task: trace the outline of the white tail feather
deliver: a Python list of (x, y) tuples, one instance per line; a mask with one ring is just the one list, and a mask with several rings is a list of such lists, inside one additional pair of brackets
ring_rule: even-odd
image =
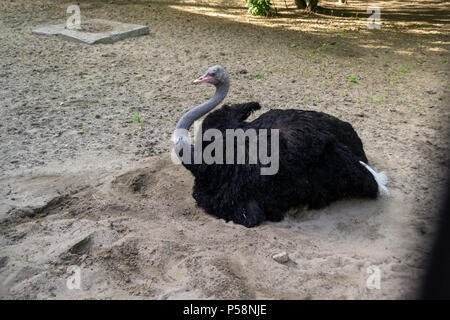
[(388, 181), (388, 179), (385, 173), (386, 172), (377, 172), (364, 162), (360, 161), (361, 165), (362, 165), (372, 174), (378, 185), (378, 191), (379, 195), (383, 196), (387, 196), (389, 195), (389, 191), (386, 185)]

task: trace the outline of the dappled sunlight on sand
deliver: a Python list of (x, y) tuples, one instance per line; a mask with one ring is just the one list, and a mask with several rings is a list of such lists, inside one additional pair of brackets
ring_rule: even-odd
[[(444, 53), (449, 51), (449, 41), (436, 41), (435, 36), (448, 36), (450, 29), (449, 18), (450, 2), (439, 2), (428, 0), (419, 4), (406, 1), (353, 1), (348, 5), (340, 5), (334, 1), (321, 1), (318, 11), (313, 13), (297, 9), (292, 1), (275, 1), (274, 4), (278, 12), (277, 16), (267, 17), (255, 17), (249, 15), (243, 1), (236, 0), (226, 1), (186, 1), (180, 0), (166, 3), (169, 8), (180, 11), (239, 23), (255, 25), (259, 27), (287, 30), (304, 34), (326, 36), (332, 35), (348, 39), (359, 40), (360, 46), (369, 49), (390, 48), (397, 38), (407, 38), (411, 41), (418, 41), (408, 37), (429, 37), (422, 39), (424, 50)], [(369, 15), (366, 10), (370, 6), (380, 6), (381, 18), (381, 30), (369, 29), (367, 25)], [(395, 52), (399, 54), (411, 55), (412, 51), (403, 48)], [(368, 43), (364, 43), (369, 37), (373, 38), (374, 34), (376, 39)]]
[[(295, 4), (282, 1), (274, 1), (279, 14), (271, 18), (253, 17), (249, 15), (242, 1), (185, 1), (181, 0), (172, 2), (167, 5), (171, 8), (182, 11), (227, 19), (238, 22), (250, 23), (267, 27), (278, 27), (306, 32), (337, 32), (344, 27), (347, 31), (373, 32), (367, 28), (367, 19), (369, 15), (366, 10), (370, 6), (380, 6), (382, 29), (386, 31), (392, 29), (407, 33), (434, 34), (448, 34), (450, 20), (447, 16), (450, 9), (450, 3), (430, 1), (421, 2), (419, 8), (417, 4), (404, 1), (353, 1), (348, 5), (340, 5), (333, 1), (321, 1), (318, 12), (312, 13), (296, 9)], [(431, 9), (422, 9), (427, 4), (432, 5)]]

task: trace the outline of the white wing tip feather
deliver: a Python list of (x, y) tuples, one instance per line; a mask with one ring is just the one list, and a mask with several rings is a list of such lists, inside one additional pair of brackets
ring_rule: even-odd
[(387, 174), (383, 171), (381, 172), (377, 172), (364, 162), (360, 161), (361, 165), (362, 165), (372, 174), (378, 185), (378, 192), (380, 196), (389, 196), (389, 191), (387, 187), (386, 186), (388, 182)]

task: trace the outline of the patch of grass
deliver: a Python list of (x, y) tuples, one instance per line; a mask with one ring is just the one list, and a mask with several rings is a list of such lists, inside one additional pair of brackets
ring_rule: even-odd
[(388, 76), (390, 76), (394, 74), (395, 72), (395, 70), (389, 70), (386, 72)]
[(407, 68), (401, 68), (400, 67), (399, 72), (404, 73), (405, 73), (409, 72), (409, 69)]
[(143, 99), (144, 98), (140, 95), (138, 95), (138, 99), (141, 103)]
[(319, 103), (322, 101), (321, 98), (317, 97), (319, 98), (316, 98), (316, 101)]
[(134, 117), (134, 118), (139, 124), (141, 122), (142, 118), (143, 117), (139, 114), (136, 114)]
[(357, 81), (356, 77), (352, 76), (351, 75), (348, 79), (349, 82), (353, 83), (357, 83)]
[(114, 146), (111, 144), (110, 143), (107, 147), (107, 149), (112, 149)]
[(447, 59), (446, 58), (442, 58), (441, 62), (444, 63), (448, 62), (447, 61)]
[(372, 101), (378, 103), (385, 101), (384, 100), (386, 99), (383, 97), (381, 97), (375, 100)]
[(396, 101), (397, 104), (402, 104), (403, 102), (401, 98), (397, 98)]
[(255, 76), (257, 77), (255, 78), (261, 79), (265, 79), (264, 75), (260, 72), (258, 72)]
[(315, 52), (319, 52), (327, 50), (329, 46), (327, 46), (329, 45), (325, 43), (323, 44), (315, 50), (317, 51)]
[(399, 82), (400, 78), (401, 77), (396, 77), (392, 79), (391, 84), (391, 85), (395, 85)]

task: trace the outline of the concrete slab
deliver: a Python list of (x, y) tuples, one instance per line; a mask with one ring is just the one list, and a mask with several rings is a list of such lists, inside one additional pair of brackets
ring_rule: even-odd
[(80, 30), (72, 29), (68, 29), (65, 24), (54, 25), (38, 28), (31, 31), (35, 34), (53, 36), (57, 35), (60, 36), (90, 44), (94, 44), (101, 43), (110, 44), (126, 38), (139, 36), (149, 34), (149, 28), (145, 26), (124, 23), (100, 19), (91, 19), (93, 20), (82, 21)]

